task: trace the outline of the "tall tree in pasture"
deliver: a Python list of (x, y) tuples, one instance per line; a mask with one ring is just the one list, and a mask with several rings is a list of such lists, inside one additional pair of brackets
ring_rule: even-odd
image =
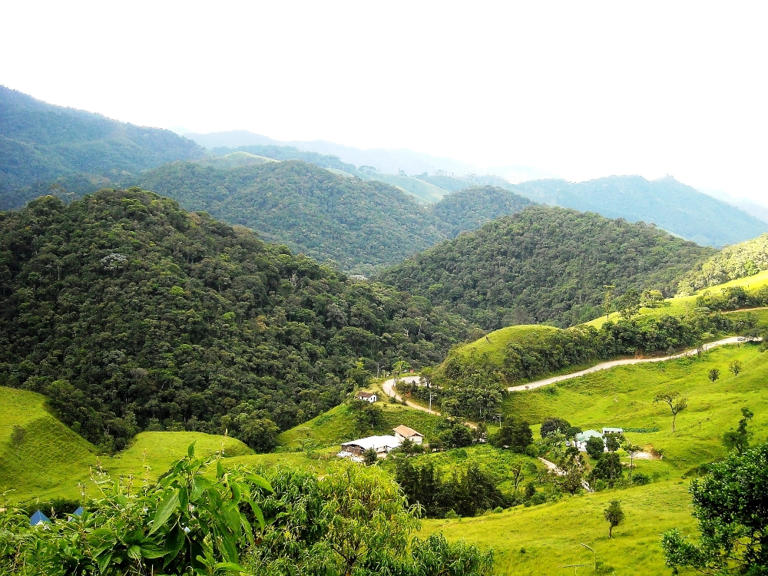
[(625, 518), (625, 514), (621, 508), (619, 501), (613, 499), (605, 510), (604, 508), (604, 516), (609, 525), (609, 539), (612, 538), (612, 529), (622, 523)]
[(687, 398), (681, 396), (679, 392), (674, 391), (672, 392), (664, 392), (656, 394), (654, 398), (654, 403), (662, 402), (668, 405), (672, 415), (672, 431), (674, 434), (675, 430), (676, 418), (678, 414), (687, 408)]
[(642, 449), (640, 446), (632, 444), (630, 441), (626, 440), (622, 447), (629, 457), (630, 461), (628, 471), (629, 481), (632, 482), (632, 473), (634, 466), (633, 461), (636, 454), (642, 451)]
[(716, 368), (714, 368), (708, 371), (708, 379), (713, 383), (720, 378), (720, 370)]

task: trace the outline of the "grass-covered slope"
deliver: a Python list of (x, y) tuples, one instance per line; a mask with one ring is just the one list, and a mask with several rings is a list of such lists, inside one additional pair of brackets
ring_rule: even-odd
[(623, 218), (633, 222), (643, 221), (654, 224), (674, 234), (703, 245), (720, 247), (753, 238), (767, 231), (768, 224), (731, 205), (704, 194), (671, 178), (649, 181), (639, 176), (612, 176), (589, 181), (576, 183), (559, 180), (542, 180), (525, 182), (516, 186), (516, 191), (536, 202), (598, 213), (609, 218)]
[(699, 264), (693, 269), (683, 276), (678, 285), (678, 291), (683, 294), (689, 294), (701, 289), (734, 280), (752, 276), (761, 271), (768, 270), (768, 234), (764, 234), (756, 238), (734, 245), (725, 248)]
[(417, 365), (438, 361), (464, 331), (463, 323), (433, 309), (428, 302), (373, 283), (357, 283), (304, 257), (293, 255), (284, 247), (265, 244), (248, 230), (231, 228), (204, 215), (184, 212), (175, 202), (145, 191), (106, 191), (66, 205), (50, 196), (34, 202), (20, 212), (0, 213), (0, 372), (3, 383), (47, 394), (61, 419), (93, 442), (118, 449), (137, 432), (147, 429), (179, 429), (230, 434), (257, 445), (270, 418), (284, 430), (338, 404), (359, 381), (401, 359)]
[(435, 304), (457, 313), (486, 329), (494, 329), (511, 324), (554, 322), (562, 326), (580, 323), (599, 315), (607, 284), (619, 295), (629, 289), (658, 288), (671, 295), (677, 278), (699, 260), (711, 255), (713, 251), (679, 239), (651, 226), (607, 219), (598, 215), (551, 207), (533, 206), (513, 216), (493, 221), (476, 231), (442, 243), (382, 273), (379, 278), (409, 292), (427, 297)]
[(132, 475), (138, 478), (155, 478), (165, 471), (171, 463), (186, 454), (188, 446), (194, 442), (198, 455), (221, 453), (226, 457), (249, 454), (251, 450), (241, 442), (233, 438), (194, 432), (144, 432), (135, 437), (126, 449), (111, 456), (98, 454), (96, 447), (69, 428), (48, 410), (46, 397), (29, 391), (0, 387), (3, 401), (0, 405), (0, 493), (8, 492), (6, 498), (15, 501), (54, 498), (79, 498), (82, 489), (92, 496), (96, 487), (90, 481), (91, 472), (101, 469), (115, 476)]
[(200, 158), (204, 152), (198, 145), (167, 130), (134, 126), (109, 119), (97, 114), (47, 104), (19, 92), (0, 86), (0, 209), (15, 209), (48, 190), (50, 181), (65, 178), (71, 193), (89, 191), (105, 178), (120, 182), (126, 173), (134, 173), (172, 161)]
[(385, 265), (391, 265), (444, 239), (446, 235), (439, 229), (437, 220), (410, 196), (389, 185), (333, 174), (327, 170), (303, 162), (286, 161), (230, 169), (195, 163), (178, 163), (161, 167), (141, 177), (141, 186), (174, 199), (187, 209), (204, 211), (231, 224), (243, 225), (255, 230), (268, 241), (283, 243), (322, 262), (330, 260), (346, 271), (367, 274)]

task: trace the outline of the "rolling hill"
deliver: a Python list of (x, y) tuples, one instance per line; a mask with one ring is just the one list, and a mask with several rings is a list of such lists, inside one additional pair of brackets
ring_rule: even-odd
[(700, 260), (711, 255), (714, 251), (674, 237), (649, 225), (607, 219), (598, 215), (551, 207), (533, 206), (515, 215), (494, 221), (477, 230), (436, 246), (382, 273), (379, 278), (411, 293), (420, 295), (486, 329), (492, 329), (511, 324), (552, 322), (561, 326), (576, 324), (599, 316), (607, 285), (618, 295), (631, 288), (639, 289), (656, 288), (671, 296), (678, 277)]
[(134, 173), (172, 161), (201, 158), (205, 151), (193, 142), (167, 130), (141, 127), (112, 120), (97, 114), (47, 104), (17, 91), (0, 86), (0, 191), (0, 209), (18, 209), (31, 199), (49, 192), (51, 183), (61, 180), (67, 192), (82, 193), (121, 180), (127, 174)]
[(623, 218), (631, 222), (645, 222), (654, 224), (671, 233), (702, 245), (720, 247), (750, 239), (768, 231), (768, 224), (729, 204), (702, 193), (669, 177), (653, 181), (649, 181), (639, 176), (613, 176), (584, 182), (574, 183), (561, 180), (541, 180), (525, 182), (517, 185), (514, 190), (536, 202), (597, 213), (609, 218)]

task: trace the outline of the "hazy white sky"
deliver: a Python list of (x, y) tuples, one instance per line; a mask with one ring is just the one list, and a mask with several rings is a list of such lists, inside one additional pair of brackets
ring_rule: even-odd
[(359, 147), (400, 147), (463, 160), (481, 168), (506, 165), (531, 166), (542, 173), (577, 180), (613, 174), (641, 174), (651, 179), (669, 174), (703, 190), (716, 190), (768, 204), (765, 174), (768, 127), (768, 6), (765, 2), (603, 1), (468, 2), (432, 1), (292, 1), (206, 2), (155, 0), (151, 2), (9, 0), (0, 11), (0, 83), (52, 103), (84, 109), (138, 124), (200, 132), (245, 129), (279, 139), (323, 139)]

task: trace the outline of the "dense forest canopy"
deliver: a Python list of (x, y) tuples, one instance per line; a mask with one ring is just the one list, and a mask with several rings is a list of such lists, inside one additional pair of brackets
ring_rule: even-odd
[(183, 428), (256, 438), (274, 422), (283, 429), (307, 419), (340, 402), (352, 388), (363, 383), (368, 376), (403, 359), (414, 366), (439, 361), (450, 346), (467, 334), (464, 322), (433, 309), (426, 299), (401, 293), (380, 284), (348, 281), (344, 276), (305, 257), (293, 255), (286, 247), (266, 244), (249, 231), (224, 225), (203, 214), (185, 212), (173, 201), (136, 189), (125, 191), (104, 191), (66, 205), (52, 196), (40, 198), (21, 211), (0, 214), (0, 381), (46, 394), (63, 420), (89, 439), (117, 449), (138, 430)]
[(225, 170), (193, 163), (175, 163), (157, 169), (141, 177), (142, 187), (175, 199), (188, 209), (203, 210), (229, 223), (245, 225), (255, 230), (267, 240), (283, 243), (322, 262), (330, 260), (347, 272), (370, 273), (379, 267), (397, 262), (446, 238), (438, 228), (438, 222), (410, 196), (388, 185), (337, 175), (312, 165), (296, 161), (285, 161)]
[(52, 182), (63, 178), (70, 193), (88, 191), (108, 181), (119, 181), (126, 173), (133, 173), (172, 161), (200, 158), (204, 153), (203, 149), (191, 141), (167, 130), (141, 127), (112, 120), (97, 114), (47, 104), (19, 92), (0, 86), (0, 197), (0, 209), (15, 209), (49, 189)]
[(676, 279), (697, 261), (711, 255), (714, 251), (674, 237), (649, 225), (628, 223), (622, 220), (609, 220), (598, 215), (551, 207), (533, 206), (515, 215), (494, 221), (473, 232), (445, 242), (382, 273), (379, 278), (408, 292), (430, 298), (433, 304), (442, 306), (487, 329), (494, 329), (511, 324), (552, 322), (561, 326), (572, 325), (601, 315), (606, 294), (620, 295), (629, 289), (659, 289), (669, 296), (674, 290)]
[(454, 237), (463, 231), (474, 230), (494, 219), (513, 214), (532, 204), (529, 200), (503, 188), (487, 186), (469, 188), (447, 195), (442, 200), (432, 207), (432, 212), (442, 223), (442, 228), (447, 232), (449, 237)]
[(649, 181), (639, 176), (612, 176), (594, 180), (576, 183), (559, 180), (541, 180), (524, 182), (515, 186), (515, 191), (536, 202), (584, 211), (592, 211), (610, 218), (623, 218), (632, 222), (649, 222), (672, 233), (702, 245), (720, 247), (752, 238), (768, 230), (768, 224), (731, 205), (704, 194), (670, 177)]

